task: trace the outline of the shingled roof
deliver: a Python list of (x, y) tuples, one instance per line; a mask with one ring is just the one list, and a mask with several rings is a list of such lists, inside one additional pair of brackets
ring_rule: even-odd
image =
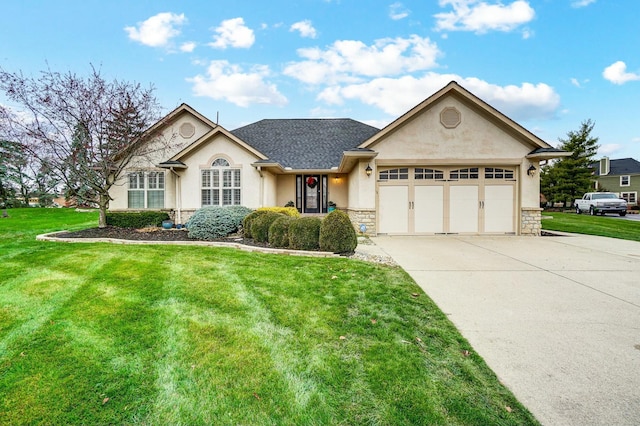
[[(632, 158), (624, 158), (620, 159), (610, 160), (609, 172), (608, 176), (615, 175), (623, 175), (640, 174), (640, 162)], [(595, 175), (600, 176), (600, 171), (599, 162), (594, 162), (591, 166), (595, 171)]]
[(293, 169), (327, 170), (340, 165), (343, 152), (354, 149), (379, 131), (379, 129), (351, 119), (265, 119), (234, 130), (231, 133), (268, 157), (268, 161), (279, 163), (283, 167), (289, 167)]

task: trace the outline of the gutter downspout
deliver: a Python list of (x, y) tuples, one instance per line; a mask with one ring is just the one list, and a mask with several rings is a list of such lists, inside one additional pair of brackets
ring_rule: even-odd
[(176, 189), (175, 187), (176, 195), (176, 223), (178, 224), (182, 224), (181, 211), (181, 196), (180, 177), (174, 169), (173, 167), (170, 167), (170, 171), (173, 173), (176, 178)]
[(264, 207), (265, 203), (264, 202), (264, 177), (261, 168), (261, 166), (257, 166), (256, 169), (258, 172), (260, 176), (260, 191), (259, 195), (260, 203), (260, 207)]

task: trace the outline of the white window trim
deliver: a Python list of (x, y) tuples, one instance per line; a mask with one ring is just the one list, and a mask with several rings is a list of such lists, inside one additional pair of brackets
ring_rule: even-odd
[[(128, 187), (127, 192), (127, 209), (150, 209), (154, 210), (159, 209), (164, 209), (166, 204), (166, 175), (164, 171), (151, 170), (153, 171), (132, 171), (127, 174), (127, 183)], [(149, 191), (162, 191), (162, 207), (148, 207)], [(139, 192), (143, 194), (143, 207), (131, 207), (129, 203), (129, 192)], [(158, 187), (151, 188), (150, 174), (157, 176), (162, 176), (162, 179), (157, 179), (153, 184)], [(131, 187), (131, 175), (137, 175), (136, 182), (136, 188)]]
[[(632, 191), (630, 192), (621, 192), (620, 197), (626, 200), (629, 204), (634, 205), (638, 204), (637, 192), (636, 191)], [(632, 195), (633, 193), (633, 201), (630, 201), (630, 195)], [(625, 197), (626, 194), (626, 199)]]
[[(620, 178), (620, 186), (622, 187), (626, 187), (630, 186), (631, 182), (631, 178), (630, 175), (621, 175)], [(623, 179), (626, 178), (627, 182), (626, 184), (623, 184)]]
[[(200, 180), (201, 202), (201, 207), (210, 206), (242, 205), (242, 194), (243, 196), (242, 185), (243, 181), (241, 167), (232, 166), (230, 161), (223, 157), (216, 157), (211, 162), (211, 166), (200, 169)], [(204, 176), (205, 172), (211, 172), (210, 185), (204, 186)], [(224, 172), (230, 172), (231, 186), (225, 186), (225, 176), (229, 174)], [(213, 166), (214, 163), (223, 161), (228, 165), (222, 166)], [(225, 203), (227, 193), (224, 191), (230, 191), (230, 203)], [(205, 204), (205, 191), (209, 191), (208, 196), (210, 203)], [(217, 203), (214, 203), (214, 194), (217, 190)], [(217, 185), (214, 185), (216, 179), (213, 178), (217, 173)]]

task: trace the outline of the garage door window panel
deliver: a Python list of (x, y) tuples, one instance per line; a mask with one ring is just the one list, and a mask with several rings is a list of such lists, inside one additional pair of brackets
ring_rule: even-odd
[(386, 170), (379, 172), (379, 181), (398, 180), (409, 180), (409, 168), (398, 168), (394, 169)]
[(479, 179), (479, 168), (475, 167), (473, 168), (469, 168), (454, 170), (450, 171), (450, 180), (460, 180)]
[(427, 168), (414, 168), (414, 180), (444, 180), (444, 170), (439, 170)]

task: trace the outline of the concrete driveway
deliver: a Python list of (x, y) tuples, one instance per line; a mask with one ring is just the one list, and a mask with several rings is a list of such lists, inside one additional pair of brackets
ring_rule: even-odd
[(372, 239), (380, 250), (390, 256), (405, 269), (448, 316), (498, 376), (544, 425), (640, 425), (640, 243), (589, 236), (568, 235), (549, 237), (495, 237), (473, 236), (395, 237), (381, 236)]

